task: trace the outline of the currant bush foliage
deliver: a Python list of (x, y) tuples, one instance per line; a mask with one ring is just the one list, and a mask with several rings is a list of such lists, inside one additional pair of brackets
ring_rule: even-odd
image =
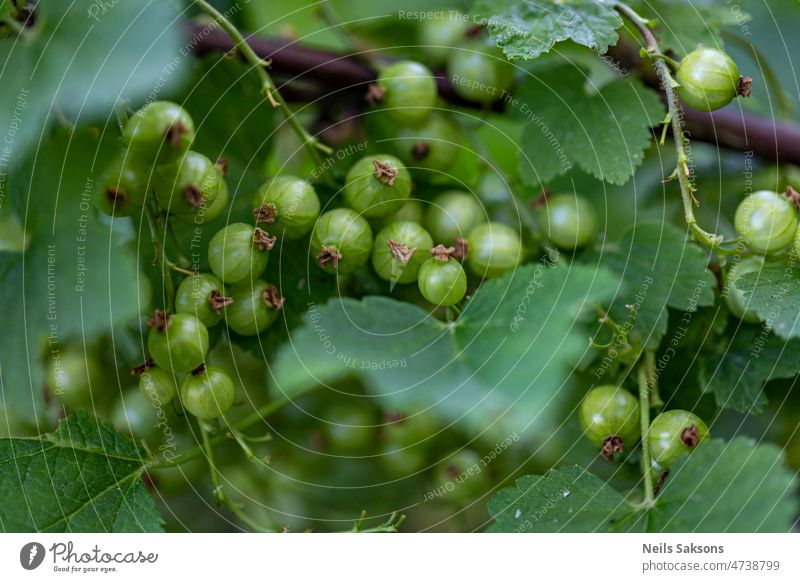
[(574, 0), (570, 2), (546, 3), (529, 3), (510, 0), (480, 0), (474, 9), (478, 17), (487, 18), (489, 32), (510, 60), (530, 60), (550, 51), (557, 43), (568, 40), (602, 53), (618, 41), (617, 29), (623, 25), (621, 17), (609, 6), (594, 0)]
[(517, 480), (514, 486), (502, 490), (490, 501), (489, 510), (495, 520), (488, 531), (502, 532), (784, 532), (789, 530), (798, 502), (793, 497), (793, 474), (782, 465), (781, 450), (773, 445), (759, 445), (749, 439), (738, 437), (729, 442), (716, 439), (702, 445), (674, 467), (662, 490), (651, 507), (644, 507), (629, 500), (595, 476), (578, 467), (557, 469), (543, 476), (527, 476)]
[(525, 121), (520, 159), (520, 173), (527, 182), (534, 185), (549, 181), (576, 166), (599, 179), (614, 184), (625, 184), (644, 158), (645, 151), (652, 143), (651, 128), (664, 117), (663, 108), (656, 93), (646, 87), (638, 80), (619, 79), (601, 87), (594, 86), (585, 73), (573, 66), (553, 68), (528, 78), (519, 89), (520, 101), (527, 105), (517, 110), (517, 116)]
[(7, 532), (41, 531), (48, 532), (161, 532), (163, 522), (152, 496), (142, 480), (146, 452), (128, 436), (117, 432), (108, 422), (97, 419), (81, 410), (60, 422), (56, 431), (33, 438), (0, 439), (0, 464), (14, 469), (0, 471), (0, 492), (4, 501), (0, 506), (0, 527)]
[[(300, 135), (267, 100), (252, 64), (213, 55), (192, 57), (185, 18), (174, 3), (126, 2), (103, 8), (98, 2), (37, 2), (37, 25), (13, 40), (1, 23), (0, 129), (16, 128), (0, 165), (0, 302), (5, 332), (0, 340), (0, 413), (11, 412), (39, 436), (0, 438), (0, 529), (7, 531), (163, 531), (164, 521), (147, 486), (166, 492), (170, 485), (148, 439), (125, 434), (135, 422), (111, 424), (78, 409), (55, 424), (63, 408), (44, 397), (52, 381), (43, 366), (65, 345), (79, 364), (83, 355), (98, 351), (115, 362), (100, 374), (86, 361), (91, 394), (115, 399), (131, 366), (154, 355), (141, 348), (149, 312), (170, 306), (171, 290), (191, 271), (209, 272), (208, 241), (227, 224), (244, 223), (249, 245), (258, 226), (268, 240), (276, 224), (255, 214), (251, 201), (269, 177), (295, 175), (312, 182), (324, 213), (342, 206), (340, 191), (352, 166), (361, 158), (368, 183), (375, 174), (371, 156), (398, 155), (393, 140), (424, 135), (392, 168), (376, 169), (386, 196), (436, 202), (456, 189), (478, 205), (467, 222), (453, 219), (453, 231), (487, 230), (489, 221), (520, 233), (521, 265), (491, 280), (469, 275), (465, 299), (454, 306), (429, 304), (416, 294), (418, 279), (382, 281), (368, 261), (350, 274), (310, 252), (308, 236), (277, 238), (264, 271), (239, 282), (231, 295), (269, 302), (269, 328), (252, 335), (248, 310), (240, 299), (241, 326), (229, 326), (224, 304), (208, 331), (209, 360), (247, 353), (258, 359), (257, 380), (241, 387), (237, 361), (204, 365), (179, 380), (165, 369), (174, 355), (168, 346), (157, 370), (169, 387), (184, 386), (164, 415), (201, 418), (198, 427), (229, 448), (208, 466), (181, 465), (208, 492), (219, 468), (248, 494), (275, 493), (289, 514), (294, 477), (278, 477), (282, 469), (321, 464), (333, 490), (347, 490), (350, 466), (326, 448), (345, 441), (349, 452), (394, 478), (415, 474), (437, 482), (463, 467), (433, 462), (416, 445), (421, 441), (451, 450), (456, 438), (491, 451), (510, 439), (519, 444), (500, 452), (531, 474), (489, 490), (491, 467), (458, 495), (489, 500), (490, 532), (788, 532), (798, 512), (795, 482), (778, 446), (738, 436), (738, 426), (767, 411), (792, 419), (790, 392), (800, 371), (800, 284), (795, 254), (784, 248), (725, 289), (733, 254), (697, 244), (673, 169), (690, 174), (703, 212), (715, 205), (700, 174), (720, 152), (699, 150), (692, 170), (658, 141), (667, 110), (644, 61), (641, 70), (628, 70), (611, 48), (621, 42), (635, 54), (644, 45), (617, 2), (596, 0), (520, 1), (333, 0), (326, 16), (310, 1), (246, 2), (235, 22), (261, 34), (282, 35), (291, 30), (317, 47), (348, 52), (347, 37), (329, 29), (328, 17), (350, 21), (349, 31), (405, 60), (419, 59), (427, 87), (424, 101), (392, 102), (407, 128), (363, 103), (363, 116), (316, 99), (313, 76), (283, 88), (315, 102), (291, 105), (295, 121), (313, 133)], [(91, 206), (92, 194), (119, 152), (118, 125), (142, 104), (167, 99), (178, 102), (195, 120), (195, 150), (225, 172), (230, 198), (220, 216), (205, 223), (144, 206), (128, 218), (100, 215)], [(578, 427), (577, 411), (590, 388), (606, 384), (639, 394), (649, 411), (688, 409), (730, 439), (682, 440), (686, 452), (668, 471), (634, 469), (646, 455), (636, 436), (607, 455), (622, 463), (603, 462)], [(723, 3), (656, 0), (630, 3), (648, 22), (663, 51), (679, 59), (702, 45), (720, 48), (750, 16)], [(448, 55), (411, 46), (419, 33), (418, 11), (438, 10), (452, 20), (457, 9), (455, 49), (486, 50), (503, 86), (463, 90), (483, 111), (433, 101), (433, 76), (446, 75)], [(325, 459), (283, 458), (278, 444), (263, 449), (279, 468), (263, 483), (228, 458), (255, 457), (241, 434), (235, 421), (244, 418), (249, 428), (283, 406), (324, 391), (316, 405), (353, 421), (362, 432), (306, 426), (290, 411), (275, 423), (285, 437), (323, 449)], [(579, 195), (592, 215), (580, 248), (559, 254), (540, 227), (547, 201)], [(723, 299), (733, 289), (759, 322), (733, 318)], [(395, 266), (407, 252), (421, 265), (430, 251), (393, 244), (385, 258)], [(446, 173), (427, 149), (440, 139), (448, 143)], [(350, 392), (365, 392), (371, 407), (347, 408)], [(369, 218), (373, 235), (398, 216)], [(460, 465), (483, 462), (468, 449), (457, 454)], [(728, 203), (742, 193), (726, 191), (718, 206), (728, 216)], [(91, 404), (101, 418), (110, 406), (101, 398)], [(763, 185), (779, 197), (789, 183)], [(191, 259), (164, 267), (172, 252)], [(460, 236), (432, 242), (462, 247)], [(636, 378), (646, 357), (656, 367)], [(316, 140), (342, 146), (330, 155)], [(263, 407), (246, 417), (240, 403)], [(400, 506), (409, 499), (394, 494), (386, 501)], [(330, 497), (320, 505), (337, 507), (342, 499)], [(364, 228), (363, 257), (372, 250)], [(472, 262), (487, 245), (478, 240)]]
[[(486, 282), (467, 304), (457, 322), (442, 322), (420, 307), (383, 297), (367, 297), (362, 300), (334, 299), (326, 305), (311, 307), (304, 323), (278, 353), (274, 367), (276, 389), (290, 394), (311, 384), (358, 376), (387, 408), (409, 413), (428, 409), (445, 423), (459, 423), (491, 440), (527, 431), (526, 438), (540, 437), (557, 428), (559, 414), (569, 393), (563, 384), (569, 381), (569, 371), (582, 356), (588, 331), (580, 316), (595, 303), (609, 300), (617, 287), (612, 274), (587, 267), (568, 268), (537, 264), (519, 268), (501, 278)], [(487, 413), (495, 420), (487, 426)], [(559, 342), (551, 341), (558, 329)]]

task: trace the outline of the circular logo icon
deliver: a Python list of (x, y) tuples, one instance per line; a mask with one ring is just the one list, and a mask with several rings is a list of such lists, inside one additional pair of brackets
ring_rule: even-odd
[(23, 546), (20, 552), (20, 562), (23, 568), (27, 570), (33, 570), (40, 566), (45, 557), (45, 549), (43, 545), (37, 542), (30, 542)]

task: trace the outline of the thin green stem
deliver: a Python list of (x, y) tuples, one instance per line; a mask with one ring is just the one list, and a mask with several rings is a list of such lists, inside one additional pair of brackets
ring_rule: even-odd
[(219, 472), (214, 459), (213, 447), (211, 443), (208, 430), (203, 421), (198, 420), (198, 424), (202, 437), (202, 450), (205, 454), (214, 488), (212, 492), (215, 499), (218, 503), (222, 504), (226, 501), (224, 490)]
[(158, 224), (158, 219), (157, 215), (151, 206), (146, 204), (144, 208), (146, 215), (151, 236), (151, 241), (154, 251), (154, 258), (152, 264), (160, 263), (163, 282), (165, 289), (165, 307), (167, 311), (172, 311), (174, 306), (175, 289), (171, 274), (171, 264), (166, 255), (165, 242), (161, 236)]
[(191, 262), (186, 258), (181, 249), (178, 240), (171, 223), (167, 219), (165, 222), (165, 228), (169, 242), (176, 257), (177, 263), (180, 267), (187, 268), (191, 265)]
[[(290, 398), (283, 398), (266, 403), (259, 408), (232, 426), (238, 431), (243, 431), (281, 409), (296, 398), (305, 394), (317, 388), (317, 385), (312, 385), (296, 393)], [(196, 447), (172, 459), (159, 461), (154, 459), (147, 466), (151, 468), (165, 468), (174, 467), (188, 462), (196, 458), (201, 455), (203, 451), (203, 447)], [(214, 445), (218, 444), (225, 439), (225, 434), (220, 433), (210, 438), (211, 444)]]
[[(281, 95), (271, 77), (266, 70), (267, 63), (258, 56), (239, 31), (225, 16), (205, 0), (192, 0), (194, 4), (211, 16), (228, 34), (233, 41), (235, 50), (239, 52), (255, 71), (260, 80), (262, 93), (273, 107), (281, 109), (284, 114), (289, 125), (297, 134), (318, 166), (322, 165), (321, 152), (328, 156), (334, 152), (330, 147), (322, 143), (315, 137), (308, 133), (295, 116)], [(326, 173), (326, 179), (330, 180)]]
[(207, 426), (202, 421), (198, 421), (199, 426), (202, 436), (202, 450), (206, 456), (212, 481), (214, 488), (212, 493), (217, 503), (227, 508), (234, 516), (256, 532), (262, 532), (267, 530), (244, 513), (238, 505), (226, 495), (220, 472), (216, 464), (213, 450), (213, 446)]
[(646, 362), (640, 362), (637, 369), (637, 374), (639, 389), (640, 417), (641, 433), (641, 466), (644, 483), (644, 495), (643, 506), (648, 507), (653, 505), (655, 499), (651, 457), (649, 445), (648, 434), (650, 422), (650, 381), (647, 364)]
[(7, 17), (0, 20), (1, 23), (6, 25), (16, 34), (21, 37), (25, 35), (25, 27), (20, 23), (13, 18)]
[(668, 112), (664, 122), (671, 125), (677, 157), (677, 167), (672, 176), (679, 181), (685, 218), (693, 238), (700, 244), (710, 249), (716, 249), (724, 240), (723, 236), (707, 232), (698, 225), (694, 213), (694, 205), (699, 203), (694, 194), (696, 189), (692, 181), (692, 174), (689, 165), (688, 141), (684, 135), (683, 120), (683, 112), (676, 89), (678, 84), (673, 77), (665, 56), (661, 51), (655, 36), (650, 28), (650, 23), (624, 2), (615, 2), (613, 7), (636, 27), (646, 44), (645, 52), (651, 59), (665, 94)]
[(660, 396), (658, 384), (658, 379), (656, 371), (656, 367), (655, 352), (652, 350), (646, 350), (644, 354), (645, 361), (644, 361), (647, 373), (648, 380), (650, 384), (650, 407), (659, 410), (664, 406), (664, 403)]
[(362, 529), (362, 527), (367, 515), (366, 511), (362, 511), (359, 519), (354, 524), (352, 529), (351, 529), (344, 533), (396, 533), (398, 529), (406, 519), (405, 515), (398, 512), (393, 512), (386, 521), (372, 528)]

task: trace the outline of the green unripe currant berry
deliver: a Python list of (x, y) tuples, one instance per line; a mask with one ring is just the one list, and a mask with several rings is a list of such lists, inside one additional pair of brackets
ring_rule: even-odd
[(425, 54), (428, 61), (436, 65), (444, 64), (452, 51), (452, 47), (458, 46), (466, 37), (468, 29), (468, 21), (466, 16), (450, 13), (445, 13), (451, 15), (446, 18), (428, 18), (421, 21), (419, 27), (418, 41)]
[(424, 221), (425, 211), (422, 203), (416, 200), (407, 200), (398, 211), (384, 217), (373, 219), (371, 223), (377, 229), (387, 226), (393, 222), (398, 222), (405, 221), (421, 223)]
[(554, 245), (564, 250), (573, 250), (584, 246), (592, 241), (597, 231), (597, 215), (590, 201), (582, 196), (571, 194), (560, 194), (547, 197), (542, 213), (539, 215), (541, 227), (548, 238)]
[(228, 208), (229, 198), (229, 192), (226, 184), (225, 186), (219, 190), (217, 196), (211, 204), (202, 204), (195, 214), (186, 217), (194, 223), (198, 225), (210, 222), (222, 215), (224, 211)]
[(159, 422), (158, 415), (158, 410), (151, 400), (134, 387), (123, 392), (113, 405), (110, 416), (111, 423), (116, 430), (130, 434), (139, 439), (143, 439), (150, 442), (155, 442), (160, 433), (158, 429)]
[(490, 170), (483, 173), (475, 190), (478, 197), (484, 204), (492, 206), (505, 204), (512, 199), (512, 194), (506, 181), (495, 171)]
[(769, 254), (781, 251), (793, 242), (798, 224), (797, 213), (789, 199), (777, 193), (765, 190), (755, 192), (746, 197), (737, 208), (734, 221), (736, 229), (742, 236), (750, 249), (761, 254)]
[(486, 491), (490, 485), (487, 472), (482, 470), (481, 459), (480, 455), (471, 449), (461, 449), (450, 453), (444, 459), (434, 470), (433, 483), (436, 491), (442, 491), (445, 499), (456, 502), (468, 502)]
[(223, 228), (214, 235), (209, 243), (208, 258), (211, 270), (224, 284), (234, 284), (257, 279), (266, 269), (268, 262), (268, 251), (272, 249), (275, 242), (275, 237), (270, 237), (267, 232), (259, 228), (243, 223), (232, 223)]
[(209, 338), (207, 329), (195, 316), (185, 313), (169, 314), (156, 309), (148, 323), (151, 329), (148, 335), (148, 350), (156, 365), (174, 373), (188, 372), (200, 366), (205, 360), (209, 347)]
[(395, 283), (410, 283), (417, 280), (417, 275), (421, 266), (429, 257), (428, 250), (433, 247), (433, 239), (427, 231), (416, 222), (394, 222), (382, 229), (375, 237), (372, 253), (372, 263), (376, 272), (382, 279)]
[(648, 431), (648, 439), (652, 461), (663, 469), (669, 470), (678, 458), (694, 450), (702, 442), (710, 437), (708, 426), (696, 415), (690, 412), (682, 410), (672, 410), (660, 414), (653, 419)]
[(170, 164), (158, 167), (154, 175), (154, 190), (158, 204), (163, 208), (174, 214), (191, 215), (197, 214), (203, 206), (207, 208), (212, 205), (222, 190), (227, 188), (224, 178), (216, 165), (203, 155), (189, 150), (184, 157)]
[(427, 448), (420, 445), (413, 445), (405, 447), (399, 447), (391, 443), (383, 443), (379, 454), (378, 461), (382, 469), (390, 478), (397, 479), (409, 477), (414, 475), (422, 470), (425, 466)]
[(503, 224), (490, 222), (474, 227), (467, 237), (468, 246), (467, 263), (473, 274), (480, 277), (497, 277), (515, 268), (523, 258), (523, 251), (521, 239), (515, 230)]
[(161, 368), (152, 366), (145, 365), (142, 369), (137, 369), (136, 373), (142, 372), (139, 375), (139, 389), (143, 395), (153, 402), (153, 405), (159, 406), (168, 404), (177, 395), (177, 384), (174, 375)]
[(763, 258), (756, 256), (750, 256), (742, 259), (733, 265), (727, 274), (726, 281), (727, 292), (725, 296), (726, 303), (730, 312), (736, 317), (746, 322), (753, 323), (757, 323), (761, 321), (760, 317), (752, 310), (748, 308), (749, 300), (741, 290), (736, 287), (736, 280), (747, 273), (761, 271), (763, 264)]
[(324, 428), (325, 437), (332, 450), (336, 452), (353, 454), (369, 450), (376, 437), (375, 417), (372, 410), (364, 406), (344, 405), (334, 405), (327, 413)]
[(254, 336), (266, 330), (278, 317), (279, 312), (284, 304), (284, 300), (275, 286), (259, 279), (252, 283), (246, 282), (230, 288), (230, 293), (233, 303), (225, 309), (225, 317), (228, 328), (243, 336)]
[(436, 100), (437, 94), (436, 82), (430, 70), (423, 64), (413, 61), (400, 61), (387, 66), (381, 71), (377, 81), (379, 99), (381, 104), (386, 107), (387, 113), (399, 123), (408, 124), (416, 124), (425, 120), (429, 114)]
[(623, 388), (612, 385), (602, 385), (591, 390), (585, 397), (580, 406), (579, 413), (579, 419), (587, 437), (592, 443), (601, 448), (601, 453), (610, 460), (614, 452), (624, 452), (625, 447), (632, 448), (638, 439), (640, 427), (640, 415), (638, 398)]
[(459, 144), (460, 134), (458, 129), (451, 121), (439, 114), (432, 113), (421, 126), (403, 126), (396, 131), (396, 140), (395, 144), (398, 156), (410, 168), (421, 168), (443, 173), (450, 168), (455, 161), (459, 153)]
[(372, 248), (373, 235), (368, 222), (357, 213), (350, 209), (340, 208), (323, 213), (318, 220), (312, 232), (310, 243), (312, 253), (318, 263), (326, 272), (344, 274), (351, 273), (368, 261)]
[(356, 162), (347, 173), (343, 196), (346, 205), (369, 218), (382, 217), (393, 213), (400, 209), (411, 192), (411, 180), (410, 175), (404, 164), (396, 157), (386, 154), (364, 157)]
[(99, 399), (100, 394), (101, 370), (96, 358), (90, 353), (81, 352), (70, 349), (62, 349), (51, 357), (45, 366), (45, 378), (48, 389), (63, 405), (70, 409), (89, 408)]
[(253, 199), (254, 213), (258, 224), (273, 225), (266, 227), (278, 234), (293, 239), (303, 237), (310, 231), (319, 215), (320, 211), (320, 201), (313, 186), (307, 181), (294, 176), (278, 176), (260, 187)]
[(133, 158), (127, 159), (123, 156), (118, 156), (110, 165), (95, 196), (95, 205), (102, 212), (106, 214), (120, 217), (133, 215), (141, 211), (147, 195), (149, 175)]
[(706, 48), (700, 48), (688, 54), (681, 60), (679, 68), (676, 74), (676, 79), (680, 86), (678, 90), (680, 96), (684, 103), (696, 109), (704, 111), (712, 111), (725, 106), (739, 93), (748, 96), (750, 80), (741, 78), (736, 64), (726, 53), (716, 49)]
[(233, 381), (225, 371), (219, 368), (201, 366), (185, 376), (182, 382), (180, 391), (182, 404), (193, 416), (203, 420), (209, 420), (218, 418), (227, 412), (233, 404), (235, 397), (235, 387)]
[(513, 80), (513, 65), (506, 60), (502, 52), (497, 47), (489, 46), (483, 39), (476, 39), (465, 43), (451, 53), (448, 63), (448, 72), (455, 91), (461, 97), (470, 101), (486, 104), (491, 103), (501, 98), (504, 92), (508, 90)]
[(175, 298), (175, 309), (177, 313), (188, 313), (194, 315), (208, 328), (217, 325), (223, 318), (222, 310), (231, 303), (231, 299), (225, 296), (225, 290), (223, 284), (213, 275), (206, 273), (197, 273), (184, 279), (178, 287)]
[(466, 292), (467, 282), (465, 273), (460, 263), (449, 256), (450, 252), (441, 245), (432, 250), (434, 256), (426, 260), (419, 269), (418, 278), (418, 285), (421, 293), (426, 300), (435, 305), (446, 307), (454, 305), (462, 300)]
[(463, 191), (451, 190), (438, 195), (427, 208), (425, 223), (435, 242), (450, 245), (454, 244), (457, 238), (465, 239), (473, 228), (487, 220), (487, 216), (483, 207), (474, 195)]
[(382, 436), (385, 441), (399, 447), (405, 447), (422, 443), (430, 443), (435, 436), (440, 430), (436, 419), (430, 411), (422, 411), (407, 415), (400, 414), (393, 412), (384, 412), (384, 424), (382, 428)]
[(164, 101), (154, 101), (133, 114), (125, 125), (123, 138), (131, 155), (145, 162), (154, 162), (158, 165), (175, 161), (184, 155), (192, 145), (195, 135), (194, 122), (187, 111), (175, 103)]

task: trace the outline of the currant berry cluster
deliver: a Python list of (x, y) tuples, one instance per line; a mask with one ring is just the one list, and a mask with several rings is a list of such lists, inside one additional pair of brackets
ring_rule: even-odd
[[(638, 442), (641, 434), (640, 403), (637, 397), (622, 387), (613, 385), (602, 385), (591, 389), (582, 400), (579, 410), (579, 418), (586, 438), (600, 449), (602, 455), (609, 460), (617, 453), (621, 453)], [(658, 471), (668, 471), (679, 458), (692, 451), (702, 442), (711, 437), (708, 426), (694, 413), (683, 410), (669, 410), (656, 416), (650, 424), (647, 433), (647, 438), (653, 466)]]
[(749, 306), (750, 300), (734, 283), (746, 273), (759, 272), (765, 264), (785, 262), (793, 264), (800, 255), (800, 230), (798, 226), (798, 194), (790, 187), (784, 195), (772, 191), (764, 190), (753, 192), (742, 200), (738, 206), (734, 218), (734, 224), (743, 248), (742, 258), (732, 263), (726, 273), (726, 289), (725, 300), (730, 312), (745, 322), (756, 323), (762, 320)]

